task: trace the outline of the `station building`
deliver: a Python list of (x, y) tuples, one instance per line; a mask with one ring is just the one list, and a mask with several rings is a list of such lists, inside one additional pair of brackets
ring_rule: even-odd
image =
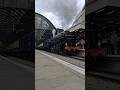
[[(29, 56), (33, 56), (34, 52), (34, 20), (34, 0), (0, 0), (0, 53), (4, 53), (3, 52), (9, 55), (11, 55), (26, 59), (32, 60), (35, 58)], [(31, 58), (28, 58), (29, 57)]]
[(57, 29), (55, 27), (46, 17), (43, 16), (43, 15), (36, 13), (35, 14), (35, 42), (36, 46), (42, 44), (44, 41), (53, 37), (52, 31)]
[[(116, 54), (119, 54), (120, 52), (120, 47), (119, 49), (120, 41), (120, 26), (119, 28), (120, 24), (120, 4), (119, 0), (88, 0), (86, 4), (86, 34), (87, 32), (86, 37), (88, 40), (90, 49), (91, 48), (97, 48), (99, 43), (101, 48), (105, 48), (106, 50), (105, 49), (106, 54), (115, 54), (114, 50), (115, 48), (112, 47), (112, 42), (115, 41), (117, 49), (117, 53)], [(114, 37), (111, 36), (116, 36), (118, 37), (114, 40), (110, 39)], [(116, 35), (113, 35), (114, 31)], [(92, 44), (91, 42), (92, 40)]]
[[(74, 35), (78, 36), (78, 39), (77, 42), (78, 40), (77, 44), (81, 44), (81, 40), (82, 42), (84, 40), (85, 43), (85, 9), (83, 7), (82, 11), (79, 12), (74, 21), (72, 27), (70, 27), (67, 31), (74, 33)], [(84, 47), (85, 49), (84, 44), (82, 48), (84, 49)]]
[(74, 21), (72, 27), (70, 27), (67, 31), (75, 33), (79, 33), (79, 35), (78, 36), (82, 39), (86, 38), (85, 37), (85, 9), (83, 7), (83, 10), (79, 12)]
[(81, 29), (83, 29), (81, 30), (85, 29), (85, 9), (83, 9), (83, 10), (79, 12), (74, 21), (72, 27), (69, 28), (68, 31), (73, 32), (73, 31), (77, 31)]

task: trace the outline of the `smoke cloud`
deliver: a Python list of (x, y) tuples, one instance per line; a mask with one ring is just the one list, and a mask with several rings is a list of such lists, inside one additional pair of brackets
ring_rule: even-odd
[(61, 28), (65, 29), (69, 27), (72, 23), (74, 18), (80, 10), (82, 10), (83, 7), (85, 3), (85, 0), (35, 0), (35, 10), (36, 12), (41, 14), (48, 18), (55, 26), (57, 28)]

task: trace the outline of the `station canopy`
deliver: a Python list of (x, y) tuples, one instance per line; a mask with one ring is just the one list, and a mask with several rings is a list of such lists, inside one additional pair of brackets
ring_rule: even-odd
[[(33, 11), (28, 9), (16, 8), (8, 7), (10, 8), (6, 7), (0, 7), (0, 42), (1, 42), (3, 46), (5, 46), (13, 42), (23, 36), (25, 36), (23, 35), (31, 31), (33, 30), (31, 30), (33, 25), (30, 24), (34, 23), (31, 21), (33, 21), (32, 14), (33, 16)], [(29, 24), (29, 29), (28, 27)]]
[(86, 30), (95, 30), (99, 32), (100, 33), (107, 33), (112, 31), (115, 30), (119, 29), (120, 23), (120, 7), (108, 6), (106, 6), (98, 10), (86, 15)]

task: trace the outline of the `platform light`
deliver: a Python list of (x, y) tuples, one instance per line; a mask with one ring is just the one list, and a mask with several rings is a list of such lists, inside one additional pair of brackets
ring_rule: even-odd
[(108, 12), (107, 14), (111, 14), (115, 12), (116, 11), (110, 11), (112, 12)]
[(105, 10), (106, 9), (102, 9), (97, 11), (94, 13), (99, 13)]

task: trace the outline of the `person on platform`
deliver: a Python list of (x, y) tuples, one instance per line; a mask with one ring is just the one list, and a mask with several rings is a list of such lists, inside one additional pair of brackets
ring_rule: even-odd
[(85, 41), (84, 39), (81, 39), (80, 44), (81, 42), (82, 49), (84, 49)]
[(114, 30), (111, 34), (111, 41), (110, 41), (112, 46), (112, 50), (113, 54), (118, 54), (118, 41), (119, 39), (115, 31)]

